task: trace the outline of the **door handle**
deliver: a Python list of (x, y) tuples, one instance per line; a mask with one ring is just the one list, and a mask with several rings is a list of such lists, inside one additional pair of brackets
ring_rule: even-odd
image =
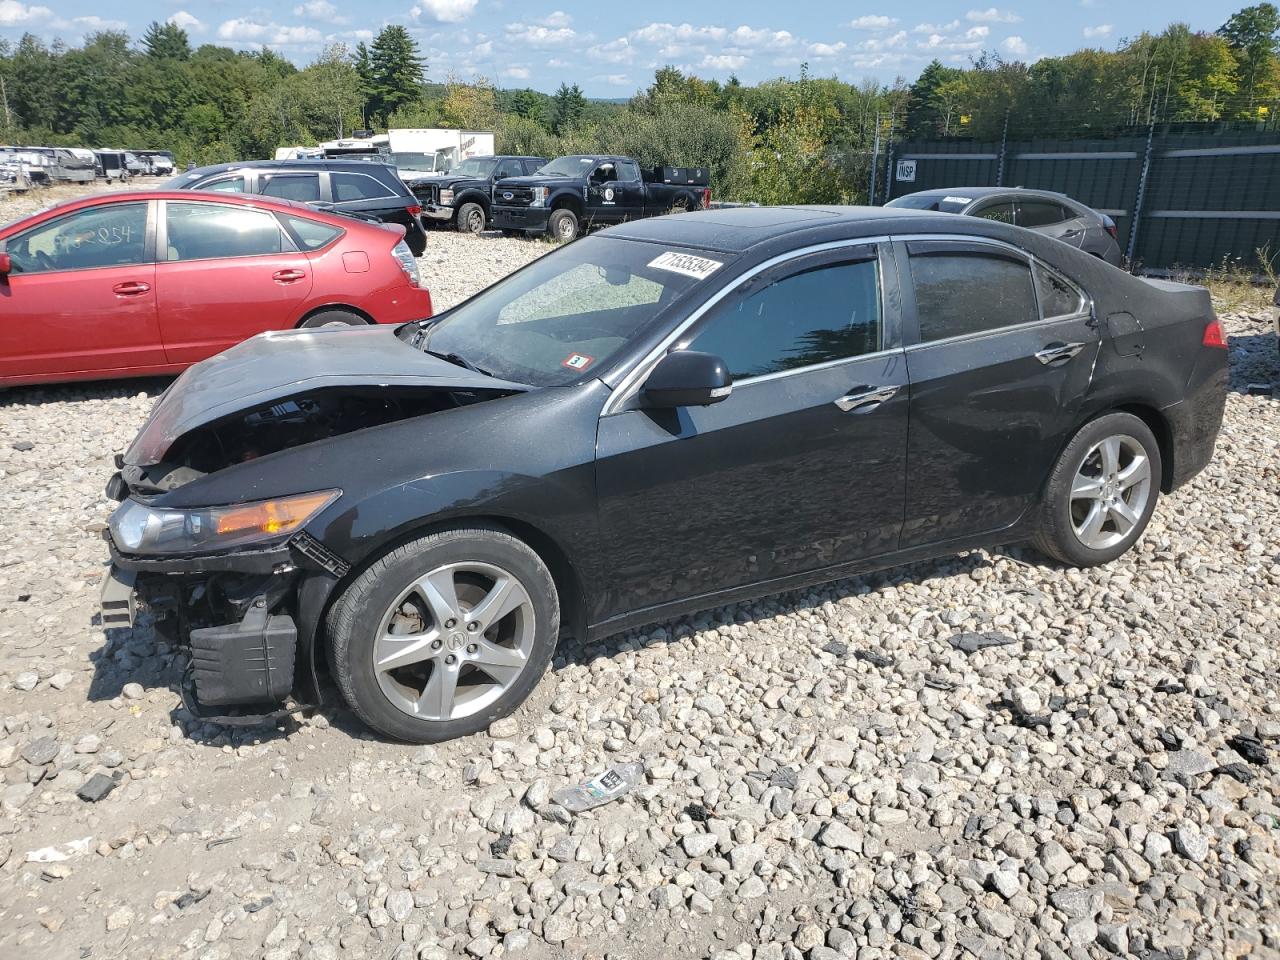
[(895, 396), (899, 389), (899, 386), (886, 386), (847, 394), (835, 400), (834, 404), (843, 412), (857, 412), (866, 413), (873, 412), (879, 405)]
[(1073, 358), (1083, 349), (1084, 344), (1079, 342), (1071, 343), (1063, 343), (1059, 342), (1050, 344), (1035, 354), (1036, 358), (1045, 365), (1049, 365), (1059, 362), (1064, 362)]
[(296, 269), (284, 269), (275, 272), (272, 276), (274, 280), (280, 283), (291, 283), (303, 279), (306, 275), (304, 271)]
[(144, 282), (131, 281), (129, 282), (122, 282), (113, 286), (113, 292), (119, 296), (138, 296), (147, 293), (151, 289), (150, 285)]

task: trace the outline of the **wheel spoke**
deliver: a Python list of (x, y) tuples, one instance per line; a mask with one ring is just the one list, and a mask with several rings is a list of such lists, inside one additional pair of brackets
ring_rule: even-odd
[(415, 588), (427, 603), (435, 623), (437, 629), (442, 629), (446, 621), (459, 619), (459, 609), (453, 568), (448, 567), (431, 572), (415, 582)]
[(1100, 501), (1095, 501), (1090, 508), (1087, 516), (1077, 531), (1080, 538), (1087, 546), (1091, 546), (1100, 533), (1107, 516), (1107, 510)]
[(435, 654), (431, 646), (438, 636), (438, 631), (433, 629), (423, 633), (404, 636), (384, 635), (378, 643), (376, 654), (376, 671), (387, 671), (429, 659)]
[(449, 720), (452, 715), (458, 675), (458, 670), (447, 666), (442, 662), (437, 661), (417, 703), (417, 710), (420, 715), (437, 720)]
[(1126, 490), (1135, 485), (1148, 479), (1151, 473), (1150, 460), (1142, 454), (1137, 454), (1129, 465), (1119, 472), (1117, 479), (1122, 490)]
[(523, 587), (512, 577), (504, 577), (497, 578), (489, 591), (477, 605), (467, 613), (466, 620), (479, 623), (479, 632), (483, 633), (505, 616), (530, 601)]
[(1109, 511), (1120, 535), (1124, 536), (1128, 534), (1138, 522), (1138, 516), (1128, 504), (1121, 499), (1117, 499), (1109, 506)]
[(1105, 439), (1099, 446), (1099, 452), (1101, 459), (1103, 476), (1108, 478), (1116, 474), (1119, 468), (1120, 448), (1120, 438), (1112, 436)]
[(479, 649), (471, 662), (486, 673), (495, 681), (505, 686), (519, 675), (526, 663), (526, 659), (523, 653), (480, 638), (478, 642)]
[(1104, 481), (1100, 478), (1090, 477), (1081, 474), (1077, 474), (1073, 482), (1071, 493), (1071, 500), (1087, 499), (1096, 500), (1100, 497)]

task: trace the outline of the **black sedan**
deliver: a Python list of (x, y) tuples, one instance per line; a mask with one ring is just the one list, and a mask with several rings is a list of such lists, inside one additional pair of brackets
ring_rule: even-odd
[(374, 729), (408, 741), (435, 741), (477, 731), (514, 709), (536, 685), (562, 636), (587, 639), (710, 606), (982, 545), (1030, 541), (1048, 556), (1075, 567), (1106, 563), (1130, 549), (1148, 523), (1160, 494), (1185, 483), (1210, 460), (1224, 407), (1227, 351), (1204, 289), (1131, 277), (1069, 246), (1000, 223), (902, 209), (758, 208), (672, 216), (617, 227), (546, 255), (439, 317), (397, 328), (266, 333), (190, 369), (163, 396), (107, 488), (122, 503), (110, 521), (112, 568), (104, 584), (104, 624), (126, 626), (142, 604), (171, 640), (191, 646), (190, 690), (197, 710), (316, 701), (324, 665), (353, 709)]

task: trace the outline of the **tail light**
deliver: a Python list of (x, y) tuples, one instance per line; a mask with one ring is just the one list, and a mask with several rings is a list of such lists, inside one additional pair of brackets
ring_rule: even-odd
[(1114, 221), (1108, 220), (1104, 225), (1106, 232), (1114, 239), (1118, 241), (1118, 231), (1117, 226)]
[(702, 209), (709, 209), (712, 197), (712, 192), (709, 186), (702, 191)]
[(1227, 340), (1219, 319), (1215, 316), (1207, 325), (1203, 333), (1202, 344), (1205, 347), (1226, 349), (1228, 345)]
[(422, 207), (416, 204), (414, 205), (410, 205), (406, 207), (408, 213), (412, 216), (416, 217), (421, 215), (422, 211)]
[(421, 287), (421, 282), (417, 262), (408, 246), (403, 239), (395, 244), (392, 251), (393, 256), (405, 274), (408, 281), (413, 287)]

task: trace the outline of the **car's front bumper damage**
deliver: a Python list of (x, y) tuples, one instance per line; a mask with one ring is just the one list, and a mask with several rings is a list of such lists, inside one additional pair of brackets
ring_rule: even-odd
[(302, 597), (327, 598), (330, 588), (348, 569), (344, 561), (306, 534), (297, 534), (287, 543), (257, 550), (199, 556), (154, 558), (125, 554), (109, 539), (111, 562), (102, 582), (101, 605), (103, 628), (133, 628), (140, 614), (146, 614), (161, 639), (186, 651), (190, 661), (181, 686), (188, 707), (201, 718), (221, 722), (259, 722), (319, 703), (320, 693), (310, 652), (318, 617)]

